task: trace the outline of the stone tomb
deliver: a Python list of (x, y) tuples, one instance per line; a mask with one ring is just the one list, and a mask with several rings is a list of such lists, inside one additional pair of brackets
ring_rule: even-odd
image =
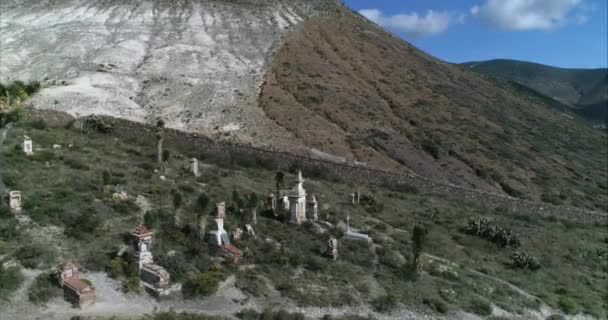
[(57, 273), (60, 286), (63, 288), (65, 300), (77, 306), (82, 306), (94, 303), (95, 299), (95, 291), (93, 287), (79, 278), (79, 270), (77, 266), (71, 262), (68, 261), (63, 263), (59, 268)]
[(148, 293), (156, 297), (163, 297), (168, 296), (182, 289), (180, 284), (171, 285), (170, 274), (161, 266), (153, 263), (153, 257), (150, 248), (152, 241), (152, 237), (153, 233), (144, 226), (141, 226), (136, 228), (132, 234), (134, 236), (136, 243), (136, 252), (134, 257), (139, 266), (139, 275), (144, 287)]
[(7, 195), (7, 200), (9, 207), (11, 211), (16, 213), (21, 212), (22, 208), (22, 203), (21, 192), (19, 191), (9, 191)]
[(152, 254), (150, 250), (152, 242), (152, 237), (153, 233), (144, 226), (143, 225), (136, 228), (132, 234), (134, 236), (136, 243), (136, 251), (134, 257), (136, 262), (138, 263), (139, 269), (141, 271), (144, 265), (153, 263), (153, 258)]
[(345, 233), (344, 234), (343, 239), (348, 240), (359, 241), (363, 241), (371, 244), (374, 240), (369, 236), (365, 234), (359, 232), (355, 229), (351, 229), (350, 224), (350, 214), (348, 214), (347, 217), (347, 229)]

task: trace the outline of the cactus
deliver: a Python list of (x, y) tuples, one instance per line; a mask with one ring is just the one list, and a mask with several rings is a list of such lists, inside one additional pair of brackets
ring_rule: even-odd
[(517, 235), (510, 230), (501, 227), (497, 225), (492, 221), (486, 218), (470, 218), (467, 225), (464, 229), (465, 233), (486, 239), (494, 243), (498, 246), (502, 248), (509, 246), (513, 248), (517, 248), (521, 245)]

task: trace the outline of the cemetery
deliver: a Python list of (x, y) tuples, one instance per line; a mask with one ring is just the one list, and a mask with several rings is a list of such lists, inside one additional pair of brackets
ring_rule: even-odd
[[(0, 225), (0, 254), (4, 262), (12, 261), (42, 270), (55, 270), (58, 264), (68, 260), (59, 271), (66, 304), (75, 304), (85, 310), (104, 298), (94, 286), (80, 280), (79, 274), (102, 273), (119, 285), (117, 289), (126, 294), (147, 295), (161, 301), (200, 299), (214, 295), (222, 283), (233, 276), (237, 288), (258, 301), (281, 308), (295, 301), (299, 307), (345, 307), (367, 305), (374, 312), (389, 313), (401, 304), (414, 305), (433, 313), (445, 314), (460, 307), (483, 316), (488, 296), (495, 302), (508, 295), (515, 297), (499, 306), (513, 313), (522, 312), (522, 304), (536, 309), (545, 304), (558, 309), (563, 298), (553, 292), (565, 287), (590, 293), (571, 300), (577, 310), (601, 313), (600, 295), (605, 291), (600, 274), (594, 271), (605, 267), (605, 260), (592, 258), (592, 250), (603, 246), (603, 238), (589, 239), (591, 234), (601, 234), (602, 225), (583, 225), (571, 230), (564, 221), (525, 217), (505, 219), (501, 212), (439, 196), (420, 195), (415, 191), (362, 185), (346, 180), (326, 179), (322, 173), (301, 171), (298, 166), (283, 172), (234, 158), (230, 162), (214, 160), (213, 153), (162, 147), (159, 166), (157, 140), (145, 145), (111, 133), (61, 128), (42, 128), (29, 121), (12, 130), (3, 147), (2, 176), (9, 190), (4, 196)], [(486, 217), (519, 235), (521, 256), (541, 263), (536, 271), (521, 271), (508, 266), (512, 253), (507, 249), (498, 249), (489, 240), (462, 232), (470, 217)], [(577, 239), (582, 236), (595, 245), (584, 259), (574, 254), (568, 263), (554, 249), (541, 246), (547, 237), (561, 244), (560, 251), (577, 252)], [(542, 301), (513, 293), (513, 289), (494, 279), (529, 279), (523, 287), (542, 297)], [(585, 265), (574, 278), (565, 277), (565, 269), (572, 263)], [(558, 276), (563, 282), (550, 287), (536, 284)], [(27, 136), (35, 151), (28, 156), (22, 136)], [(60, 230), (41, 239), (39, 230)], [(478, 275), (480, 266), (492, 277)], [(27, 227), (15, 228), (25, 220), (30, 221)], [(280, 299), (270, 298), (272, 292), (280, 292)], [(39, 254), (26, 256), (32, 249)], [(561, 233), (559, 240), (550, 234)], [(71, 147), (56, 148), (58, 144)]]

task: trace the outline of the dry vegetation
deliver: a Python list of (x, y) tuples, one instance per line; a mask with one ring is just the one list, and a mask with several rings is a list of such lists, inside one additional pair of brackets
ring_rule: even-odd
[(605, 211), (608, 204), (606, 133), (591, 128), (582, 121), (556, 111), (547, 100), (511, 83), (494, 80), (469, 71), (465, 67), (447, 64), (431, 57), (349, 11), (341, 15), (313, 18), (285, 37), (284, 42), (274, 57), (272, 71), (268, 74), (260, 96), (259, 106), (279, 125), (293, 133), (298, 142), (327, 152), (360, 160), (381, 168), (408, 169), (421, 175), (458, 184), (561, 205), (568, 205)]

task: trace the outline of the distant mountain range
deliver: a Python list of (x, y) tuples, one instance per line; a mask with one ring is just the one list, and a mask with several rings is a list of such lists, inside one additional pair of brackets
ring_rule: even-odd
[(608, 69), (570, 69), (554, 67), (535, 63), (521, 61), (500, 59), (480, 62), (469, 62), (463, 64), (473, 70), (482, 73), (516, 82), (555, 100), (570, 108), (571, 110), (596, 124), (607, 122), (608, 114)]

